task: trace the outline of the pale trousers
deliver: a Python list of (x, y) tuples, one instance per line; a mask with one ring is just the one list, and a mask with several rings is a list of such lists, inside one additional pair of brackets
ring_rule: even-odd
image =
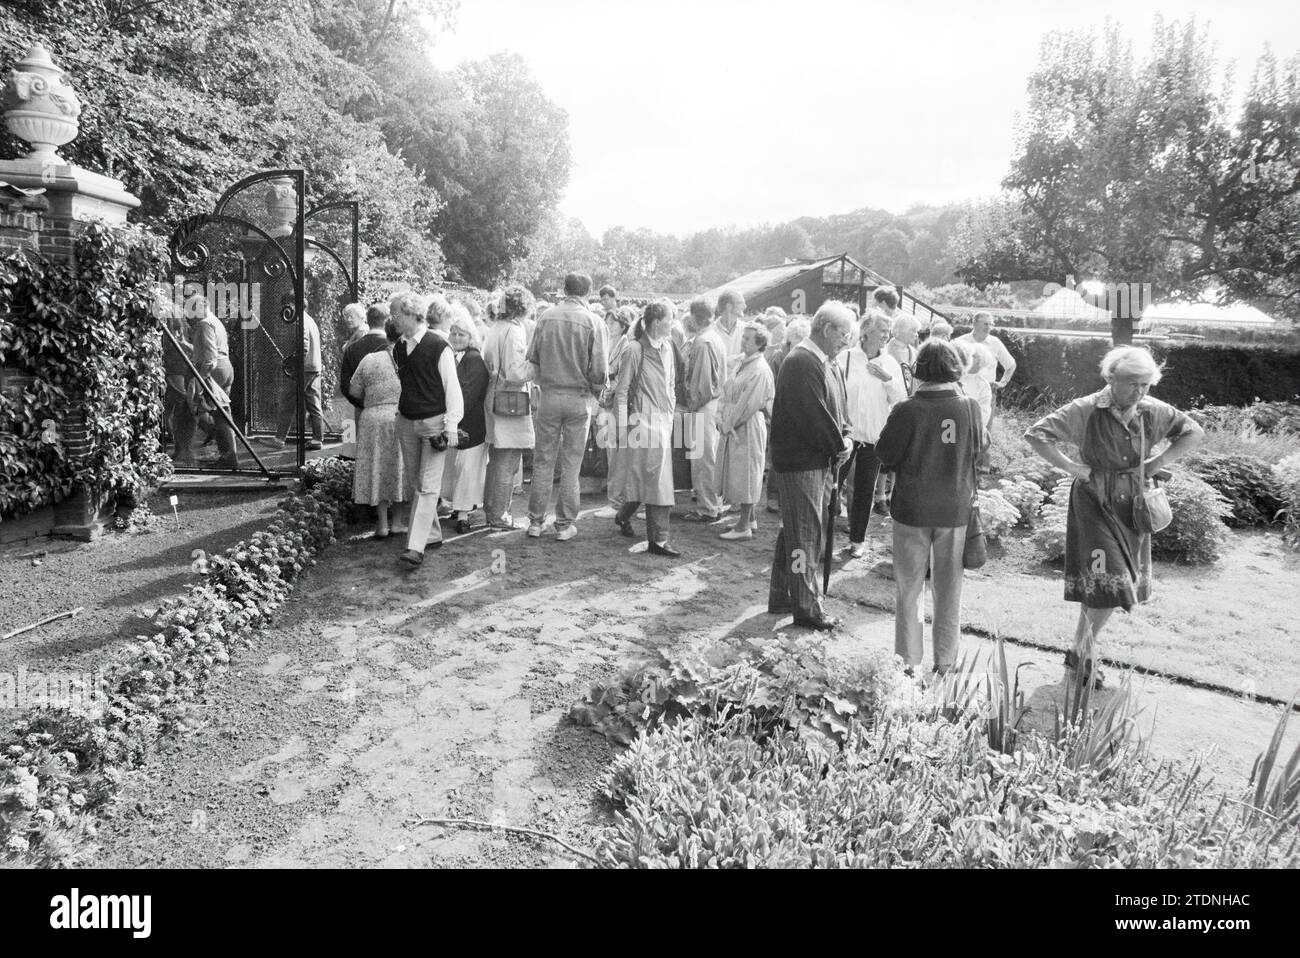
[(402, 453), (406, 484), (413, 501), (409, 523), (407, 548), (422, 553), (429, 543), (442, 541), (442, 534), (437, 514), (438, 501), (441, 491), (446, 451), (434, 451), (428, 441), (429, 437), (439, 435), (445, 430), (442, 415), (427, 419), (414, 421), (399, 415), (396, 419), (396, 437)]
[(524, 448), (502, 448), (490, 446), (484, 493), (484, 510), (489, 523), (501, 522), (509, 514), (512, 506), (516, 475), (521, 465)]
[(932, 631), (934, 667), (944, 673), (955, 665), (959, 646), (963, 565), (962, 560), (966, 537), (966, 527), (918, 527), (906, 525), (895, 520), (893, 524), (893, 567), (896, 586), (896, 651), (910, 668), (919, 666), (923, 658), (925, 574), (930, 567), (934, 609)]
[(541, 526), (544, 522), (558, 463), (560, 477), (556, 508), (555, 529), (564, 529), (576, 520), (580, 506), (579, 474), (588, 438), (590, 419), (586, 391), (543, 389), (535, 423), (535, 443), (529, 507), (530, 523)]
[(695, 495), (697, 511), (716, 516), (722, 514), (723, 506), (720, 488), (720, 466), (719, 459), (720, 437), (717, 421), (718, 400), (714, 400), (694, 412), (685, 415), (684, 442), (689, 457), (698, 456), (691, 460), (692, 489)]

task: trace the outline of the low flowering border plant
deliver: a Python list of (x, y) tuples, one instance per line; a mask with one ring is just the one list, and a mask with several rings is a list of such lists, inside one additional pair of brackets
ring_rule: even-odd
[(113, 800), (126, 770), (145, 764), (160, 736), (184, 729), (187, 708), (242, 650), (251, 647), (257, 630), (267, 625), (316, 555), (332, 542), (351, 502), (352, 463), (330, 459), (313, 461), (304, 471), (301, 490), (283, 501), (268, 528), (211, 559), (202, 581), (162, 605), (152, 617), (150, 633), (121, 648), (105, 671), (108, 696), (101, 716), (80, 708), (33, 708), (0, 736), (0, 859), (31, 866), (71, 866), (91, 855), (96, 815)]

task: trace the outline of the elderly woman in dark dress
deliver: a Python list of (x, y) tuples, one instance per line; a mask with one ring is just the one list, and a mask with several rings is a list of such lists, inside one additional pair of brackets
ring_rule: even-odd
[[(1191, 418), (1147, 393), (1161, 378), (1161, 370), (1147, 349), (1124, 345), (1108, 352), (1099, 366), (1106, 388), (1063, 406), (1034, 424), (1024, 436), (1041, 457), (1075, 477), (1068, 507), (1065, 564), (1065, 600), (1081, 604), (1073, 649), (1065, 655), (1065, 667), (1100, 689), (1104, 677), (1095, 664), (1097, 636), (1116, 607), (1129, 611), (1151, 595), (1151, 535), (1138, 533), (1133, 526), (1133, 501), (1142, 489), (1142, 468), (1150, 478), (1167, 463), (1192, 450), (1201, 440), (1204, 432)], [(1078, 446), (1080, 462), (1072, 460), (1056, 447), (1060, 442)], [(1171, 444), (1161, 453), (1153, 455), (1153, 448), (1167, 438)]]

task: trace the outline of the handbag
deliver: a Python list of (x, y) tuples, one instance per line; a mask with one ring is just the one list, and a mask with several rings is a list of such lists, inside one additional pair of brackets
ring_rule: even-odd
[(1134, 497), (1132, 513), (1134, 530), (1141, 534), (1152, 534), (1162, 531), (1172, 523), (1172, 509), (1166, 491), (1157, 485), (1155, 479), (1150, 480), (1153, 485), (1148, 489), (1145, 458), (1147, 449), (1145, 439), (1145, 423), (1139, 410), (1140, 426), (1140, 454), (1142, 458), (1139, 473), (1141, 477), (1141, 489), (1138, 495)]
[(510, 418), (519, 418), (531, 415), (531, 399), (529, 391), (506, 388), (501, 385), (506, 380), (502, 373), (504, 366), (503, 345), (504, 335), (498, 342), (498, 364), (496, 372), (497, 387), (494, 391), (492, 409), (493, 415)]
[[(963, 550), (962, 561), (964, 569), (979, 569), (987, 562), (987, 541), (982, 522), (978, 501), (978, 473), (976, 467), (976, 461), (972, 458), (972, 472), (974, 480), (973, 495), (969, 520), (966, 529), (966, 539)], [(980, 421), (980, 413), (977, 400), (967, 398), (972, 405), (972, 422), (977, 425)]]

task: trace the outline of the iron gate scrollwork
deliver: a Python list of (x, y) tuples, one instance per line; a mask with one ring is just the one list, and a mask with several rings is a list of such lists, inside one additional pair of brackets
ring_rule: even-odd
[[(242, 179), (224, 193), (209, 213), (190, 216), (176, 227), (168, 246), (174, 276), (162, 305), (167, 316), (166, 337), (172, 355), (186, 353), (188, 389), (194, 394), (195, 415), (201, 420), (206, 405), (220, 453), (215, 463), (189, 465), (198, 443), (177, 450), (179, 471), (258, 473), (273, 477), (296, 471), (305, 461), (304, 333), (305, 173), (300, 168), (265, 171)], [(194, 357), (210, 367), (213, 340), (226, 339), (230, 373), (216, 375), (193, 364)], [(223, 423), (231, 428), (236, 452), (232, 458), (223, 448)], [(297, 444), (287, 447), (279, 442), (296, 430)]]

